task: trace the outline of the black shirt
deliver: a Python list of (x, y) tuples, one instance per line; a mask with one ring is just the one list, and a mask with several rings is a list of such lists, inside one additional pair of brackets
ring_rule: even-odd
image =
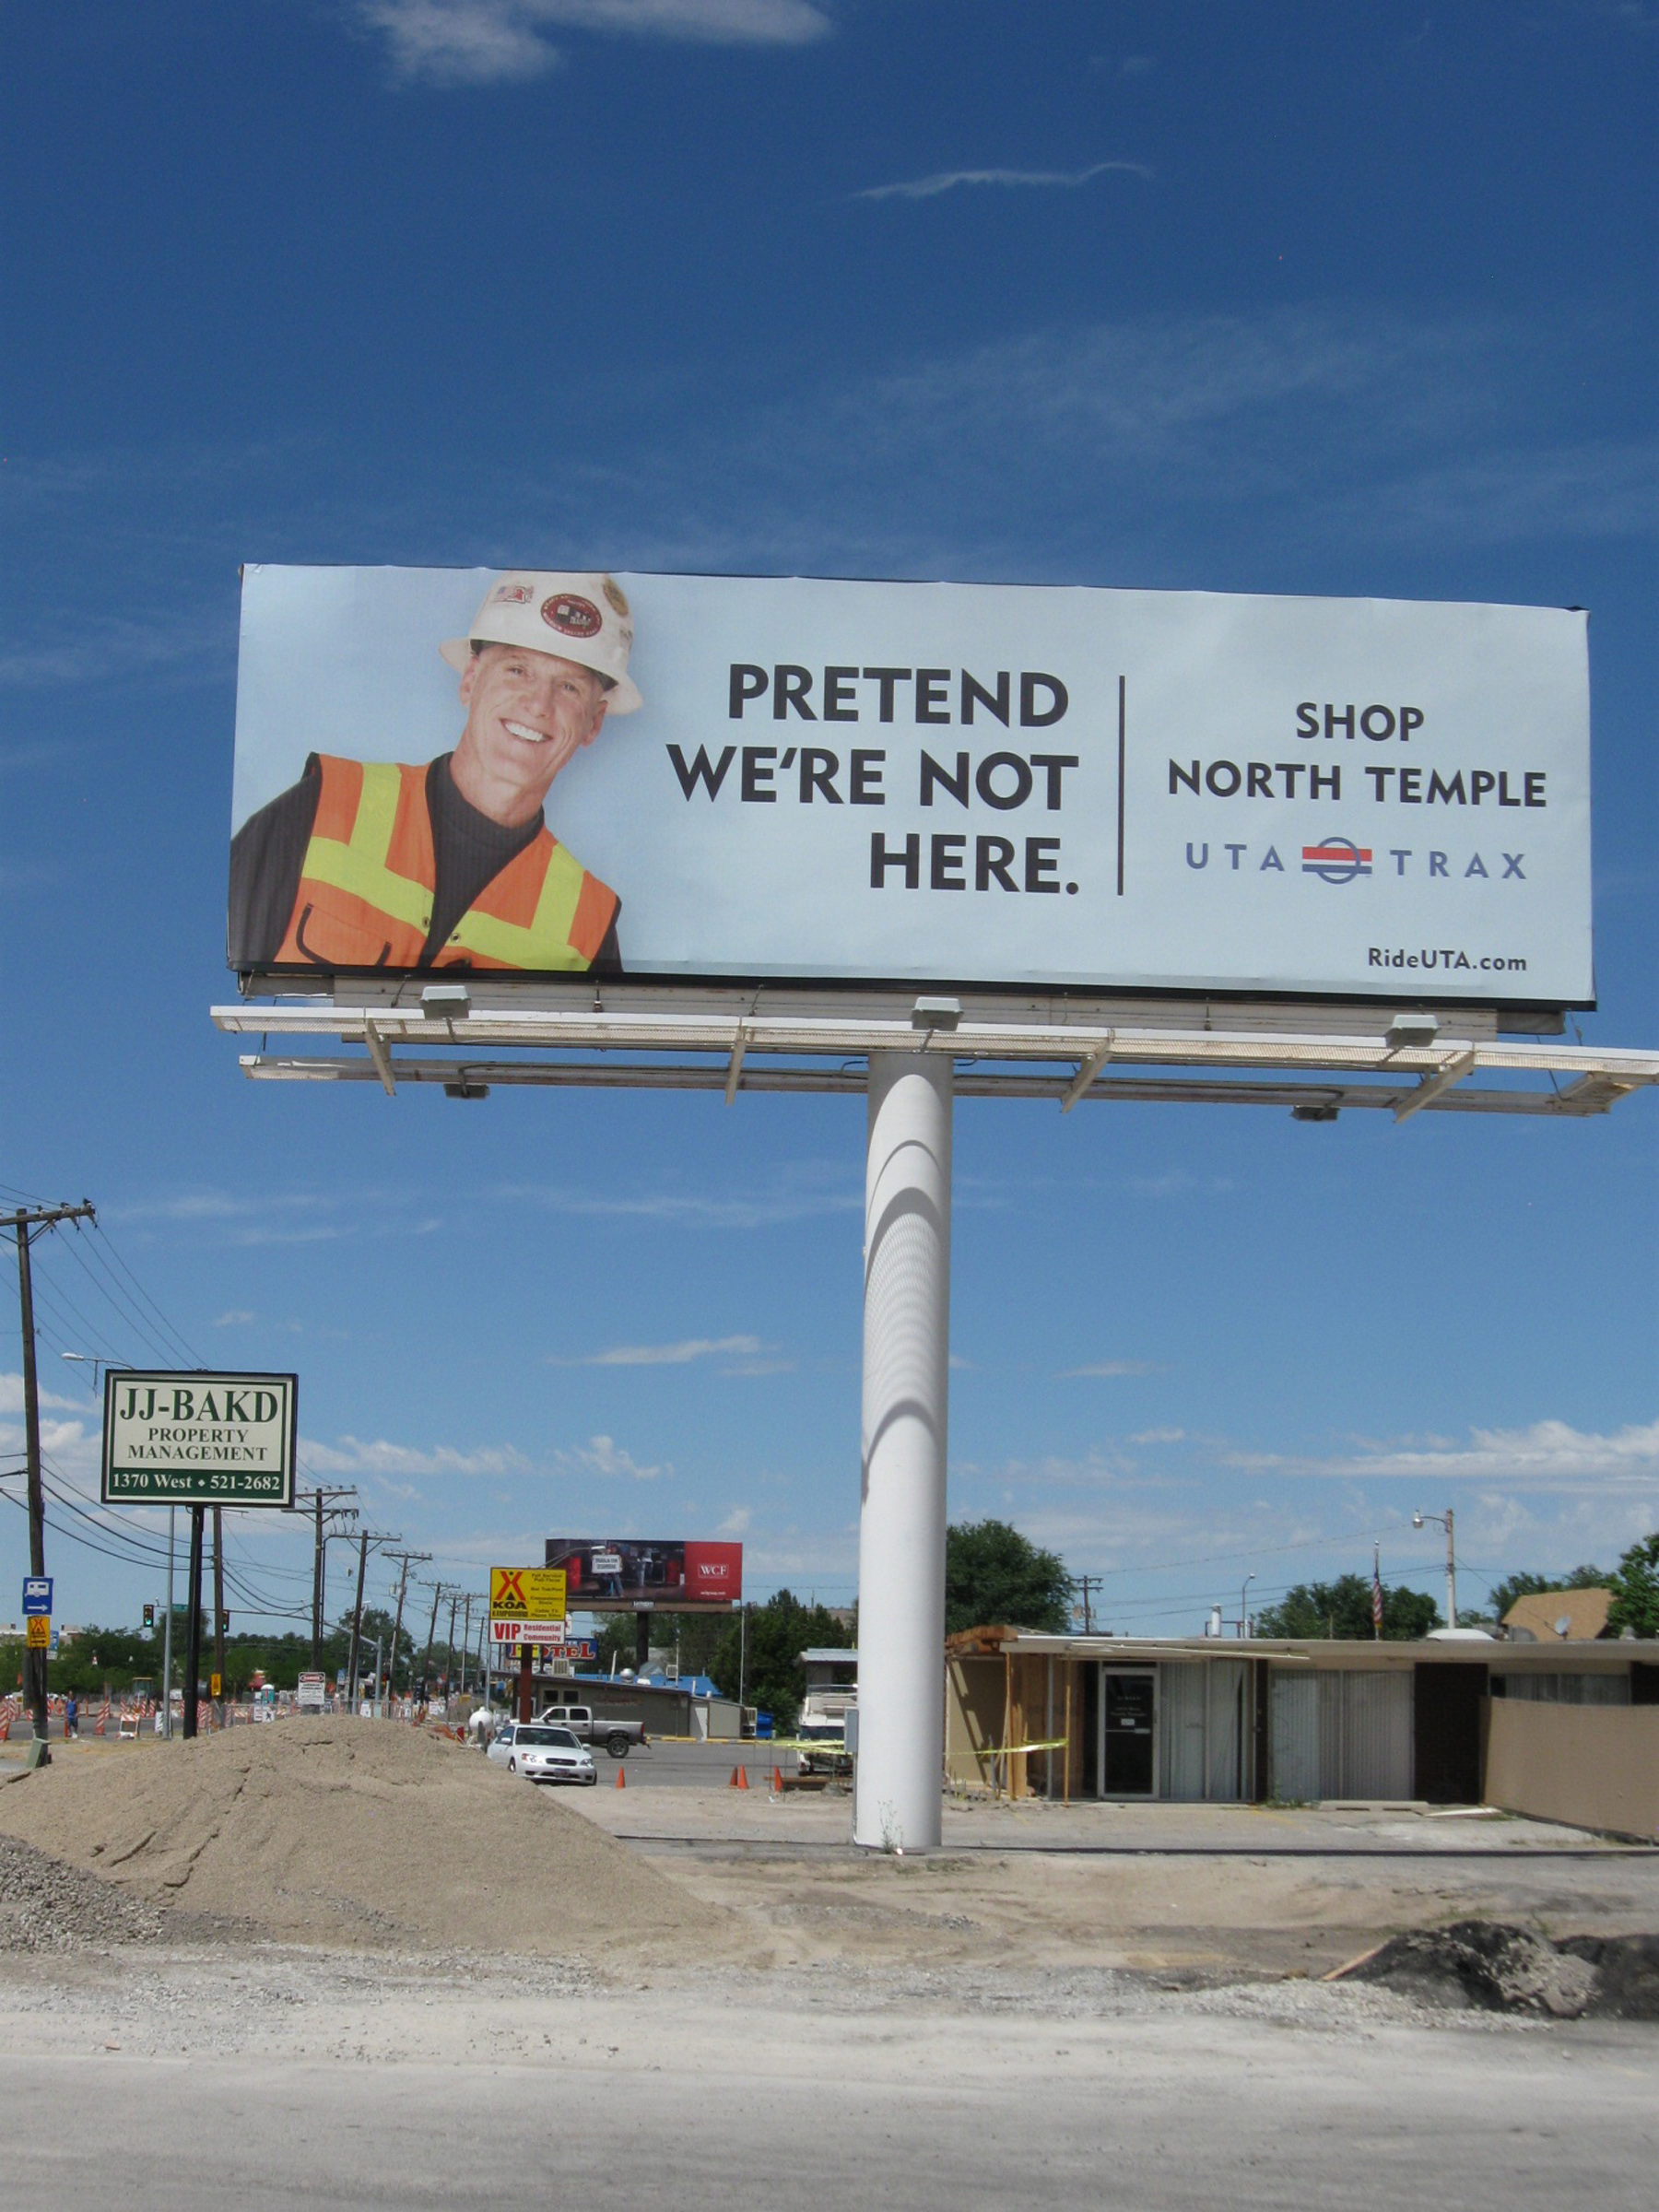
[[(228, 938), (228, 963), (238, 969), (267, 968), (276, 961), (292, 917), (322, 790), (321, 760), (312, 753), (300, 780), (249, 818), (232, 840)], [(506, 829), (475, 808), (457, 789), (447, 753), (431, 761), (426, 771), (425, 794), (433, 839), (435, 877), (432, 918), (419, 964), (428, 967), (488, 885), (543, 829), (541, 811), (524, 824)], [(615, 915), (590, 972), (619, 974), (621, 968)]]

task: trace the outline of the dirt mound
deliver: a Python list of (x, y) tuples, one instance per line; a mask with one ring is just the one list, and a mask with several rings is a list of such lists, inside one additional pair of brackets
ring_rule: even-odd
[(1340, 1978), (1379, 1983), (1430, 2002), (1507, 2012), (1535, 2012), (1559, 2018), (1602, 2017), (1659, 2019), (1659, 1936), (1571, 1937), (1557, 1944), (1521, 1928), (1491, 1921), (1466, 1920), (1442, 1929), (1418, 1931), (1394, 1937)]
[(100, 1951), (112, 1944), (152, 1941), (159, 1932), (159, 1917), (154, 1909), (96, 1877), (11, 1838), (0, 1837), (0, 1951), (47, 1952), (91, 1948)]
[(246, 1727), (190, 1743), (160, 1744), (48, 1768), (0, 1792), (0, 1829), (148, 1901), (300, 1942), (451, 1947), (548, 1956), (705, 1958), (732, 1951), (732, 1923), (570, 1809), (465, 1747), (406, 1727), (340, 1717)]

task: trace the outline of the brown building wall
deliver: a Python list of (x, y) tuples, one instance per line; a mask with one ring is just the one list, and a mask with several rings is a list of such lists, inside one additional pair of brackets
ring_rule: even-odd
[(1653, 1841), (1659, 1837), (1659, 1706), (1581, 1706), (1499, 1698), (1488, 1704), (1485, 1801), (1507, 1810), (1575, 1826)]

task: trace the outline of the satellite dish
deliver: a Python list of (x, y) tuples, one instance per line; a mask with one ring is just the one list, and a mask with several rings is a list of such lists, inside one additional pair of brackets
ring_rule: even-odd
[(1561, 1614), (1553, 1623), (1554, 1631), (1562, 1639), (1568, 1637), (1571, 1625), (1571, 1615)]

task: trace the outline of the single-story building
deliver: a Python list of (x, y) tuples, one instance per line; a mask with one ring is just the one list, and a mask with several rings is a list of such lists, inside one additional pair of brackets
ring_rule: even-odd
[[(1141, 1639), (1042, 1634), (993, 1626), (947, 1639), (946, 1767), (950, 1782), (1052, 1798), (1203, 1802), (1360, 1800), (1484, 1803), (1495, 1754), (1510, 1796), (1532, 1788), (1523, 1736), (1549, 1724), (1509, 1715), (1521, 1705), (1652, 1709), (1609, 1728), (1608, 1780), (1635, 1762), (1640, 1785), (1633, 1800), (1620, 1782), (1612, 1801), (1585, 1777), (1583, 1824), (1653, 1836), (1659, 1824), (1659, 1641), (1517, 1642), (1479, 1638), (1412, 1641)], [(1595, 1817), (1611, 1803), (1639, 1824)], [(1655, 1796), (1654, 1818), (1646, 1819), (1646, 1790)]]

